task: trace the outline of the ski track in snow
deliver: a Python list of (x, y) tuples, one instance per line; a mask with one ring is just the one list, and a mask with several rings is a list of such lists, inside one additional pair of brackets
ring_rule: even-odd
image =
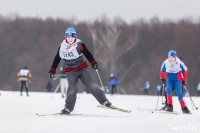
[[(200, 110), (192, 110), (192, 109), (189, 97), (185, 97), (185, 100), (188, 106), (192, 113), (192, 115), (188, 115), (182, 114), (179, 102), (177, 97), (173, 96), (174, 111), (181, 113), (178, 115), (163, 113), (152, 113), (148, 110), (138, 110), (141, 109), (155, 109), (157, 98), (157, 96), (129, 95), (106, 95), (111, 102), (114, 106), (133, 111), (130, 114), (108, 109), (98, 108), (97, 105), (99, 104), (94, 97), (90, 94), (78, 94), (76, 103), (74, 111), (68, 116), (53, 115), (47, 116), (37, 116), (36, 113), (41, 114), (47, 114), (60, 112), (60, 110), (64, 108), (65, 99), (61, 98), (61, 94), (44, 93), (34, 92), (30, 92), (30, 97), (24, 96), (20, 96), (20, 92), (1, 91), (0, 102), (0, 133), (140, 133), (138, 132), (147, 133), (180, 133), (190, 133), (188, 132), (196, 133), (200, 133)], [(200, 107), (200, 97), (192, 97), (197, 107)], [(161, 96), (158, 108), (162, 108), (161, 101)]]

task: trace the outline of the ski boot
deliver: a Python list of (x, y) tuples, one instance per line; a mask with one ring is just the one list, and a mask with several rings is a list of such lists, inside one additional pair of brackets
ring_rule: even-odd
[(166, 111), (171, 112), (173, 112), (173, 105), (172, 104), (168, 104), (167, 107)]
[(108, 101), (107, 101), (102, 104), (105, 106), (111, 108), (113, 107), (111, 103)]
[(191, 114), (188, 108), (187, 107), (183, 107), (185, 108), (182, 108), (183, 113), (186, 114)]
[(62, 115), (66, 115), (70, 114), (70, 110), (66, 108), (62, 109), (64, 110), (60, 110), (62, 111), (58, 114)]
[(161, 110), (165, 110), (166, 112), (168, 105), (166, 102), (165, 104), (161, 109)]

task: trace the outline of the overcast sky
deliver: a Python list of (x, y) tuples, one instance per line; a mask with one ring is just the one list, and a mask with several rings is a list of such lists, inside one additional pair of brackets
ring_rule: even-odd
[(161, 20), (169, 18), (175, 20), (185, 17), (191, 16), (195, 18), (200, 18), (200, 0), (0, 0), (0, 14), (4, 16), (18, 13), (17, 14), (22, 17), (35, 17), (35, 16), (43, 18), (49, 17), (58, 18), (69, 19), (75, 17), (77, 20), (82, 21), (93, 20), (104, 14), (109, 18), (112, 19), (117, 16), (122, 18), (124, 20), (129, 23), (133, 20), (138, 20), (136, 19), (144, 18), (148, 20), (154, 16), (158, 16)]

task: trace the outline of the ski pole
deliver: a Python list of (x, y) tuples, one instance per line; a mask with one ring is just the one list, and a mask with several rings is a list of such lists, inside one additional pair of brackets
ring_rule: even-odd
[(163, 102), (163, 98), (165, 90), (165, 83), (162, 83), (162, 88), (163, 86), (162, 91), (162, 104), (166, 104), (164, 103)]
[[(159, 100), (160, 92), (159, 93), (156, 105), (156, 111), (157, 109), (157, 108)], [(161, 81), (161, 92), (163, 88), (163, 83)]]
[[(185, 91), (189, 93), (185, 85), (182, 85), (185, 90)], [(192, 109), (194, 110), (194, 107), (192, 103), (191, 98), (190, 100)], [(190, 94), (189, 95), (190, 97)]]
[(101, 79), (97, 68), (96, 71), (96, 72), (98, 76), (100, 83), (102, 87), (101, 87), (103, 91), (105, 90)]
[(198, 106), (197, 108), (193, 100), (192, 99), (189, 89), (189, 86), (186, 80), (186, 86), (184, 87), (187, 87), (187, 90), (189, 94), (190, 98), (190, 99), (196, 110), (198, 110)]

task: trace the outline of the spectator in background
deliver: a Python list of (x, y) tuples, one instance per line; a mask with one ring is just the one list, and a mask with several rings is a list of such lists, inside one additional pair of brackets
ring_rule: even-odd
[(52, 84), (49, 80), (46, 86), (47, 92), (52, 92), (53, 85)]
[(115, 74), (111, 73), (110, 76), (108, 83), (109, 86), (111, 86), (111, 94), (119, 93), (118, 92), (117, 87), (117, 84), (118, 86), (120, 82), (119, 81), (114, 75)]
[(156, 88), (157, 95), (160, 95), (161, 89), (161, 85), (157, 85)]
[(200, 82), (199, 82), (197, 87), (198, 95), (199, 97), (200, 95)]
[(147, 82), (145, 83), (143, 89), (144, 87), (144, 94), (148, 95), (148, 91), (150, 87), (150, 85), (149, 81), (145, 81)]
[(27, 66), (24, 66), (17, 74), (17, 76), (20, 78), (17, 80), (21, 81), (21, 92), (20, 90), (21, 94), (22, 97), (22, 95), (23, 87), (27, 88), (26, 89), (27, 96), (29, 96), (28, 91), (28, 80), (29, 82), (32, 77), (31, 73), (29, 72), (31, 71), (29, 71)]

